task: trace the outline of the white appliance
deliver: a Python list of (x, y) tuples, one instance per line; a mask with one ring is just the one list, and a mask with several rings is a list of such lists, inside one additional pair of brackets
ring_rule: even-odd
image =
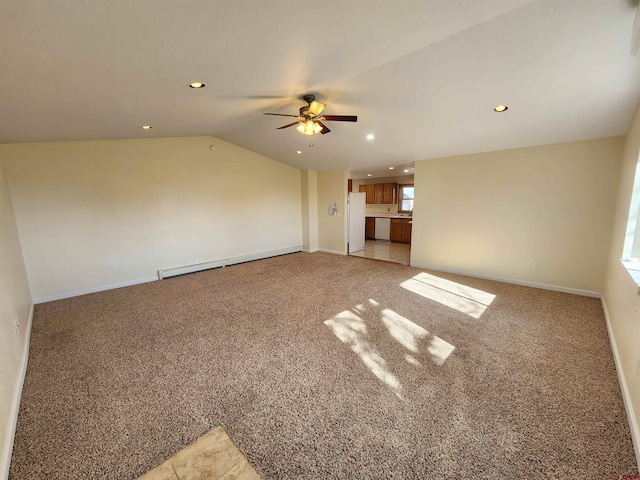
[(375, 236), (376, 240), (390, 240), (390, 228), (391, 222), (390, 218), (385, 218), (375, 217)]
[(365, 220), (366, 198), (366, 193), (354, 192), (350, 192), (347, 199), (348, 225), (348, 238), (347, 253), (351, 253), (363, 250), (365, 243)]

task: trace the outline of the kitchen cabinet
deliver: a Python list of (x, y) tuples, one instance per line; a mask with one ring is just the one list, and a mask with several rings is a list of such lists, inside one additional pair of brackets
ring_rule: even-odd
[(411, 220), (403, 220), (402, 233), (402, 243), (411, 244), (412, 232), (412, 227)]
[(371, 184), (366, 186), (366, 193), (367, 203), (374, 204), (375, 202), (375, 184)]
[(366, 198), (366, 204), (395, 204), (397, 201), (397, 184), (393, 183), (388, 183), (382, 184), (375, 184), (359, 185), (359, 192), (367, 193)]
[(397, 201), (397, 184), (393, 183), (384, 183), (383, 186), (383, 199), (382, 203), (387, 204), (395, 204)]
[(371, 240), (375, 240), (375, 218), (371, 217), (367, 217), (366, 219), (365, 228), (365, 239)]
[(402, 242), (402, 219), (391, 219), (390, 238), (390, 242)]
[(359, 188), (359, 192), (364, 193), (362, 192), (366, 193), (366, 203), (368, 204), (372, 204), (376, 203), (375, 200), (375, 186), (374, 184), (371, 184), (367, 185), (360, 185)]
[(409, 218), (392, 218), (391, 220), (390, 241), (393, 242), (411, 244), (411, 239), (412, 225), (410, 222), (413, 220)]
[(374, 184), (374, 203), (378, 204), (382, 204), (384, 199), (384, 184)]

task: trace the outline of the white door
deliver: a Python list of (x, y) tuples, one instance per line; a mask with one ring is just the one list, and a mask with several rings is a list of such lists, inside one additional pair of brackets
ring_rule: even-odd
[(364, 249), (365, 243), (365, 219), (366, 197), (366, 193), (352, 192), (348, 194), (348, 253), (356, 252)]

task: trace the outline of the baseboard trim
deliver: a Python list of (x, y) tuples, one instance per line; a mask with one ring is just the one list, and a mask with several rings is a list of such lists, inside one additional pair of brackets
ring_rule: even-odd
[(303, 251), (302, 245), (298, 245), (274, 250), (258, 252), (250, 254), (239, 256), (219, 259), (207, 262), (158, 270), (158, 279), (164, 279), (176, 276), (233, 265), (247, 262), (269, 258)]
[(242, 263), (275, 257), (278, 256), (302, 252), (303, 250), (302, 245), (297, 245), (295, 246), (289, 247), (273, 250), (260, 252), (252, 254), (233, 257), (225, 259), (225, 266), (229, 266)]
[(307, 248), (303, 249), (303, 252), (308, 253), (314, 253), (319, 251), (319, 249), (318, 248), (312, 249), (305, 249)]
[(603, 295), (601, 301), (611, 347), (613, 354), (616, 369), (625, 407), (635, 453), (638, 469), (640, 472), (640, 427), (635, 416), (631, 396), (629, 391), (619, 355), (615, 338), (611, 325), (610, 318), (604, 297)]
[(596, 298), (600, 298), (602, 297), (601, 293), (592, 291), (571, 288), (554, 285), (532, 282), (497, 276), (474, 273), (453, 269), (449, 269), (414, 263), (412, 261), (411, 266), (413, 267), (446, 273), (448, 273), (483, 279), (524, 286), (579, 295)]
[(153, 276), (120, 283), (102, 286), (84, 290), (44, 297), (34, 299), (34, 304), (39, 304), (62, 299), (109, 290), (114, 289), (146, 283), (159, 280), (156, 276)]
[(326, 253), (329, 253), (339, 255), (346, 255), (346, 253), (342, 251), (339, 251), (327, 249), (319, 248), (318, 251)]
[(34, 311), (34, 304), (32, 304), (30, 310), (29, 316), (25, 332), (25, 344), (22, 359), (22, 364), (13, 395), (12, 404), (10, 409), (4, 446), (4, 450), (1, 454), (0, 473), (0, 478), (5, 480), (8, 479), (17, 424), (19, 409), (23, 387), (26, 374), (29, 352), (31, 330), (32, 326)]
[(225, 266), (278, 256), (302, 251), (302, 245), (241, 256), (227, 258), (205, 263), (162, 270), (158, 270), (158, 276), (149, 277), (113, 284), (96, 287), (89, 289), (44, 297), (34, 299), (34, 304), (38, 304), (104, 291), (151, 282), (178, 275), (200, 271), (213, 268)]

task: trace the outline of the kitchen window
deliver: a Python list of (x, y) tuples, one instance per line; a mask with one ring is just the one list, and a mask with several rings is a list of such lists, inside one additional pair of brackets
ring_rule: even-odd
[(414, 185), (399, 185), (399, 207), (398, 211), (402, 213), (412, 213), (414, 205)]

